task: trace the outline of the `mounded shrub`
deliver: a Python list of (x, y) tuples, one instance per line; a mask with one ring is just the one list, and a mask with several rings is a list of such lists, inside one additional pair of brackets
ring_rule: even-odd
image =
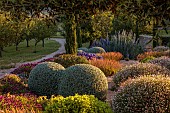
[(88, 48), (82, 47), (77, 49), (80, 50), (81, 50), (85, 52), (88, 52)]
[(170, 48), (165, 46), (158, 46), (154, 48), (153, 51), (161, 52), (164, 51), (170, 50)]
[(112, 110), (107, 103), (101, 101), (96, 98), (92, 95), (77, 95), (77, 94), (74, 96), (70, 96), (65, 98), (61, 96), (56, 97), (52, 97), (49, 101), (47, 101), (45, 108), (45, 112), (52, 113), (113, 113)]
[(107, 79), (102, 71), (98, 68), (94, 66), (87, 64), (78, 64), (73, 66), (72, 66), (66, 69), (65, 73), (66, 74), (62, 76), (62, 81), (60, 85), (59, 86), (59, 95), (61, 95), (65, 97), (75, 95), (77, 93), (81, 95), (86, 94), (90, 95), (94, 95), (98, 98), (105, 101), (108, 88), (108, 84)]
[(163, 77), (160, 75), (161, 76), (156, 75), (158, 76), (146, 76), (140, 77), (136, 79), (130, 80), (124, 83), (124, 84), (121, 88), (113, 97), (113, 102), (112, 104), (113, 108), (113, 112), (118, 113), (170, 113), (170, 78), (168, 77)]
[(165, 56), (157, 58), (156, 58), (152, 60), (148, 61), (150, 62), (148, 63), (157, 64), (161, 66), (163, 66), (170, 70), (170, 58)]
[(122, 59), (123, 57), (123, 55), (119, 52), (105, 52), (107, 53), (96, 54), (103, 57), (103, 59), (115, 60), (118, 61)]
[(110, 76), (114, 75), (117, 71), (121, 69), (122, 66), (118, 61), (106, 59), (96, 59), (98, 60), (94, 59), (89, 61), (91, 65), (93, 65), (97, 67), (102, 71), (104, 72), (105, 76)]
[(66, 68), (73, 65), (78, 64), (89, 64), (88, 60), (84, 57), (75, 55), (67, 54), (63, 54), (65, 55), (61, 55), (55, 58), (54, 62), (58, 63), (65, 67)]
[(43, 95), (50, 96), (53, 94), (56, 94), (58, 89), (58, 85), (60, 81), (60, 77), (63, 69), (64, 70), (66, 69), (61, 65), (57, 63), (53, 62), (45, 62), (40, 64), (39, 64), (34, 68), (33, 69), (30, 73), (28, 80), (28, 85), (29, 89), (39, 95)]
[(130, 78), (134, 78), (145, 75), (153, 74), (157, 75), (158, 74), (163, 74), (169, 76), (170, 76), (170, 72), (167, 68), (159, 66), (159, 65), (148, 63), (137, 63), (139, 64), (134, 64), (123, 68), (118, 72), (114, 75), (113, 80), (114, 83), (113, 90), (115, 90), (119, 87), (121, 83), (125, 82), (126, 80)]
[(6, 94), (8, 93), (13, 94), (17, 94), (22, 93), (29, 92), (28, 88), (17, 75), (13, 74), (8, 74), (10, 75), (5, 75), (4, 77), (0, 79), (0, 94)]
[(89, 49), (88, 52), (89, 53), (105, 53), (106, 51), (101, 47), (93, 47)]

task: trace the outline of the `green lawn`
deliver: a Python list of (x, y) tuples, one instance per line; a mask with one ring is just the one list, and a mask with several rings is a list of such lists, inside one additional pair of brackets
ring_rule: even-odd
[(170, 30), (167, 30), (168, 34), (167, 34), (165, 30), (160, 30), (159, 35), (162, 36), (166, 37), (166, 36), (170, 37)]
[(26, 41), (22, 42), (19, 46), (19, 50), (17, 51), (15, 50), (15, 46), (12, 46), (4, 48), (4, 52), (2, 52), (2, 58), (0, 58), (0, 69), (7, 68), (9, 68), (15, 64), (15, 63), (22, 62), (30, 61), (35, 60), (40, 58), (57, 50), (60, 46), (60, 44), (55, 41), (49, 40), (45, 40), (45, 45), (44, 49), (42, 46), (42, 42), (39, 42), (36, 49), (37, 51), (38, 52), (34, 53), (34, 40), (32, 40), (28, 43), (30, 43), (30, 47), (26, 47)]

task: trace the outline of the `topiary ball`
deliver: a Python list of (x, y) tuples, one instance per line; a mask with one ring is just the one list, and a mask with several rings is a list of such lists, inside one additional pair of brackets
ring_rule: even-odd
[(105, 53), (106, 51), (101, 47), (93, 47), (89, 49), (88, 52), (89, 53)]
[(113, 107), (113, 112), (118, 113), (170, 113), (170, 106), (169, 108), (170, 102), (170, 78), (168, 77), (163, 77), (162, 75), (158, 75), (156, 76), (146, 76), (140, 77), (136, 79), (130, 80), (124, 83), (124, 84), (121, 88), (113, 97), (112, 105)]
[(31, 91), (37, 93), (35, 94), (42, 95), (51, 96), (52, 94), (56, 94), (58, 89), (58, 87), (57, 87), (60, 81), (60, 76), (62, 76), (62, 70), (65, 70), (65, 68), (61, 65), (57, 63), (53, 62), (46, 62), (39, 64), (34, 68), (33, 69), (30, 73), (28, 80), (28, 86)]
[(85, 52), (88, 52), (88, 48), (82, 47), (77, 49), (80, 50), (81, 50)]
[(170, 58), (166, 56), (161, 56), (163, 57), (156, 58), (152, 60), (149, 61), (149, 63), (155, 64), (166, 67), (166, 68), (170, 70)]
[(78, 64), (73, 66), (72, 66), (66, 69), (65, 74), (62, 79), (62, 81), (60, 85), (59, 86), (59, 94), (65, 97), (69, 96), (74, 95), (77, 93), (81, 95), (85, 94), (94, 95), (98, 98), (105, 101), (108, 88), (108, 84), (107, 79), (102, 71), (98, 68), (89, 64)]
[(73, 65), (78, 64), (89, 64), (88, 60), (84, 57), (83, 56), (79, 56), (70, 54), (63, 54), (65, 55), (61, 55), (55, 58), (54, 62), (58, 63), (65, 67), (66, 68)]
[(158, 74), (163, 74), (167, 76), (170, 76), (170, 72), (167, 68), (159, 66), (159, 65), (148, 63), (137, 63), (139, 64), (134, 64), (121, 69), (121, 70), (114, 75), (113, 80), (114, 83), (113, 90), (115, 90), (119, 87), (121, 83), (125, 82), (126, 80), (130, 78), (134, 78), (145, 75), (153, 74), (157, 75)]

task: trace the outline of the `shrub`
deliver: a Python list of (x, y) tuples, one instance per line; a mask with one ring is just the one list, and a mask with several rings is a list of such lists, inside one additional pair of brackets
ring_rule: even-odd
[(158, 77), (154, 76), (146, 76), (135, 79), (125, 82), (125, 83), (122, 87), (113, 97), (113, 101), (112, 105), (113, 107), (113, 111), (116, 113), (169, 113), (170, 111), (170, 106), (169, 108), (170, 102), (170, 78), (168, 77), (157, 76)]
[(98, 60), (100, 59), (97, 60), (93, 59), (95, 60), (91, 60), (89, 61), (91, 65), (93, 65), (99, 68), (99, 70), (100, 68), (102, 72), (103, 71), (106, 76), (111, 76), (117, 72), (121, 67), (121, 65), (118, 61), (105, 59)]
[(67, 54), (63, 55), (59, 55), (61, 56), (55, 58), (54, 62), (58, 63), (65, 67), (66, 68), (73, 65), (78, 64), (89, 64), (88, 60), (84, 57), (75, 55)]
[(170, 50), (170, 48), (168, 47), (162, 46), (158, 46), (154, 48), (153, 51), (161, 52), (164, 51)]
[(118, 61), (122, 59), (123, 57), (123, 55), (119, 52), (109, 52), (105, 53), (97, 54), (97, 55), (101, 56), (105, 59), (114, 60)]
[(46, 62), (39, 64), (31, 71), (28, 81), (28, 85), (29, 89), (39, 95), (43, 95), (50, 96), (53, 94), (56, 94), (57, 92), (58, 87), (57, 87), (59, 83), (59, 79), (61, 75), (61, 70), (65, 70), (65, 69), (62, 65), (52, 62)]
[(123, 68), (118, 72), (114, 75), (113, 80), (114, 84), (113, 89), (115, 89), (115, 90), (119, 87), (121, 83), (125, 82), (128, 78), (134, 78), (145, 75), (153, 74), (157, 75), (158, 74), (164, 74), (168, 76), (170, 76), (170, 72), (169, 70), (165, 68), (155, 64), (145, 63), (137, 63), (139, 64), (134, 64), (127, 67)]
[(89, 49), (88, 52), (89, 53), (105, 53), (106, 51), (101, 47), (93, 47)]
[(165, 56), (157, 58), (156, 58), (152, 60), (148, 61), (150, 62), (148, 63), (157, 64), (161, 66), (163, 66), (170, 70), (170, 58)]
[(86, 57), (87, 60), (98, 59), (103, 59), (103, 57), (99, 55), (97, 55), (93, 53), (90, 53), (83, 52), (79, 53), (76, 55)]
[(8, 74), (10, 75), (7, 75), (0, 79), (0, 94), (7, 94), (8, 93), (13, 94), (17, 94), (22, 93), (29, 92), (28, 88), (27, 87), (21, 80), (18, 76), (13, 74)]
[(81, 50), (85, 52), (88, 52), (88, 48), (82, 47), (77, 49), (80, 50)]
[(151, 60), (155, 59), (155, 57), (151, 56), (149, 56), (141, 60), (142, 63), (146, 63), (150, 61)]
[(81, 95), (85, 94), (94, 95), (98, 98), (105, 101), (108, 87), (108, 84), (107, 79), (102, 71), (98, 68), (94, 66), (87, 64), (78, 64), (73, 66), (72, 66), (66, 69), (65, 73), (66, 74), (61, 77), (63, 77), (62, 80), (61, 84), (59, 86), (59, 94), (65, 97), (68, 96), (75, 95), (77, 93)]
[[(17, 109), (19, 110), (24, 109), (28, 111), (35, 110), (35, 111), (42, 110), (42, 106), (37, 102), (37, 97), (34, 95), (30, 93), (24, 93), (26, 94), (14, 95), (8, 94), (4, 95), (0, 95), (0, 110), (8, 111), (17, 110)], [(13, 113), (15, 112), (11, 112), (9, 113)]]
[(157, 51), (151, 52), (153, 51), (149, 52), (146, 52), (138, 55), (137, 58), (138, 61), (141, 61), (146, 58), (149, 57), (153, 56), (153, 57), (157, 58), (162, 56), (166, 56), (170, 57), (170, 51), (156, 52)]
[(31, 71), (38, 63), (26, 63), (28, 64), (23, 64), (21, 65), (13, 71), (10, 73), (15, 74), (16, 74), (20, 76), (21, 77), (28, 78)]
[(48, 113), (57, 113), (55, 112), (60, 113), (112, 113), (112, 110), (107, 103), (101, 101), (96, 98), (92, 95), (78, 95), (76, 94), (75, 96), (71, 96), (64, 98), (61, 96), (56, 97), (52, 97), (48, 102), (47, 100), (47, 104), (45, 108), (45, 112)]

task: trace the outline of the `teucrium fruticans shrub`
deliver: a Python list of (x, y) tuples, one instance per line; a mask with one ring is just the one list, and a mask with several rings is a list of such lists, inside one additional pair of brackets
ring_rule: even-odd
[(28, 85), (29, 89), (39, 95), (44, 95), (49, 96), (53, 94), (56, 94), (57, 92), (58, 87), (57, 86), (59, 82), (59, 78), (61, 78), (58, 76), (61, 76), (61, 71), (66, 69), (61, 65), (54, 62), (46, 62), (44, 63), (38, 64), (31, 72), (29, 76), (28, 83)]
[(105, 101), (108, 87), (108, 84), (107, 79), (102, 71), (98, 68), (94, 66), (87, 64), (78, 64), (73, 66), (72, 66), (66, 69), (65, 74), (62, 79), (64, 79), (63, 80), (59, 86), (59, 94), (64, 96), (65, 97), (71, 95), (75, 95), (77, 93), (81, 95), (82, 94), (89, 94), (94, 95), (98, 98)]
[(124, 85), (117, 91), (113, 97), (113, 102), (112, 104), (113, 108), (113, 112), (118, 113), (169, 113), (170, 111), (170, 78), (168, 77), (164, 77), (161, 75), (153, 75), (149, 76), (146, 76), (140, 77), (136, 79), (130, 80), (124, 83)]
[(149, 63), (140, 63), (138, 64), (134, 64), (123, 68), (118, 72), (114, 75), (113, 80), (114, 84), (113, 89), (117, 89), (120, 85), (120, 84), (124, 82), (130, 78), (134, 78), (145, 75), (155, 74), (155, 75), (159, 74), (163, 74), (167, 76), (170, 76), (170, 71), (167, 69), (158, 65)]

